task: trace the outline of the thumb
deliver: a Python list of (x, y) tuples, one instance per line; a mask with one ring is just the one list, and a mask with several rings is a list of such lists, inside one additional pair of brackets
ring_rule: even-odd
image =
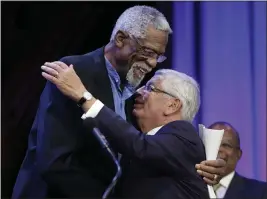
[(73, 65), (72, 64), (69, 66), (72, 70), (73, 69)]

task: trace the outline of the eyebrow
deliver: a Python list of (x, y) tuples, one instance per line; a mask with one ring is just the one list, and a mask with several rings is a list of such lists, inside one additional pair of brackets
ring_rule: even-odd
[(161, 52), (163, 51), (159, 51), (152, 46), (150, 45), (145, 45), (144, 39), (142, 42), (142, 40), (138, 40), (140, 41), (139, 44), (144, 47), (154, 51), (156, 54), (160, 55), (164, 55), (165, 51)]
[[(158, 88), (154, 85), (152, 83), (153, 88), (154, 86), (155, 91), (160, 92), (164, 94), (168, 95), (176, 99), (180, 99), (170, 93), (167, 92), (163, 90)], [(149, 87), (151, 85), (150, 83)]]
[(151, 50), (158, 55), (164, 55), (165, 51), (163, 52), (161, 52), (152, 47), (144, 46), (144, 45), (142, 46), (150, 50)]

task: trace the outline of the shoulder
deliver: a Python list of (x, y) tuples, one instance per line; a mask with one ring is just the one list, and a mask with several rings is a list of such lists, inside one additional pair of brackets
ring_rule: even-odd
[(196, 129), (192, 123), (185, 121), (181, 120), (179, 121), (175, 121), (168, 124), (164, 126), (161, 130), (162, 133), (170, 133), (176, 137), (179, 141), (179, 145), (180, 143), (185, 148), (184, 152), (186, 155), (188, 160), (192, 159), (189, 157), (191, 157), (199, 162), (205, 159), (205, 149), (202, 141), (200, 138)]
[(62, 57), (60, 60), (68, 65), (73, 64), (75, 69), (76, 70), (80, 70), (84, 67), (86, 66), (86, 68), (91, 68), (95, 65), (99, 63), (103, 63), (104, 59), (104, 47), (101, 47), (91, 52), (81, 55), (75, 55)]
[(248, 178), (239, 174), (237, 174), (246, 184), (248, 186), (252, 187), (252, 186), (259, 189), (266, 189), (267, 187), (267, 183), (265, 182), (254, 179)]
[(201, 140), (196, 129), (193, 125), (192, 123), (185, 121), (181, 120), (179, 121), (175, 121), (171, 122), (164, 126), (161, 130), (162, 133), (170, 133), (174, 135), (180, 139), (182, 139), (194, 145), (198, 145), (202, 146), (203, 145)]
[[(75, 70), (77, 74), (81, 79), (82, 81), (88, 83), (86, 84), (90, 84), (91, 79), (96, 76), (96, 70), (101, 70), (101, 67), (94, 67), (97, 65), (95, 64), (102, 56), (104, 60), (104, 57), (103, 47), (96, 50), (83, 55), (78, 55), (66, 56), (60, 59), (60, 61), (61, 61), (68, 65), (73, 64)], [(64, 101), (69, 101), (67, 97), (66, 97), (59, 91), (55, 85), (48, 81), (46, 84), (45, 88), (42, 95), (45, 96), (43, 95), (49, 96), (50, 100), (55, 99), (53, 100), (59, 99), (62, 103), (62, 99), (67, 99)]]
[(165, 130), (172, 131), (177, 134), (181, 135), (181, 136), (183, 135), (187, 137), (198, 137), (198, 134), (196, 129), (193, 125), (192, 123), (185, 121), (181, 120), (179, 121), (175, 121), (171, 122), (164, 126)]

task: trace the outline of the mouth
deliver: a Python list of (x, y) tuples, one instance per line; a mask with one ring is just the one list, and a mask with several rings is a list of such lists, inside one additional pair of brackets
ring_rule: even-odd
[(146, 75), (149, 71), (149, 70), (145, 68), (140, 66), (136, 66), (136, 70), (137, 70), (139, 74), (137, 74), (141, 77)]
[(135, 103), (133, 106), (134, 109), (141, 109), (143, 106), (143, 104)]
[(148, 73), (149, 71), (148, 70), (141, 67), (138, 67), (139, 70), (144, 74)]
[(135, 99), (134, 108), (138, 108), (136, 109), (141, 108), (142, 108), (144, 104), (143, 100), (139, 97)]

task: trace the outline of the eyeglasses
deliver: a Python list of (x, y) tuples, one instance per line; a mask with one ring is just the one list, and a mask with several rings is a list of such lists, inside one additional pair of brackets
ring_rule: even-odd
[(158, 63), (161, 63), (167, 59), (167, 57), (163, 55), (160, 55), (154, 51), (154, 50), (147, 47), (141, 44), (141, 43), (137, 38), (132, 35), (129, 35), (130, 38), (134, 40), (137, 44), (138, 46), (136, 52), (141, 55), (148, 58), (152, 58), (156, 59)]
[(144, 89), (149, 92), (153, 91), (154, 92), (163, 93), (168, 95), (172, 97), (177, 99), (177, 97), (169, 93), (157, 88), (153, 85), (152, 84), (148, 84), (144, 86)]

